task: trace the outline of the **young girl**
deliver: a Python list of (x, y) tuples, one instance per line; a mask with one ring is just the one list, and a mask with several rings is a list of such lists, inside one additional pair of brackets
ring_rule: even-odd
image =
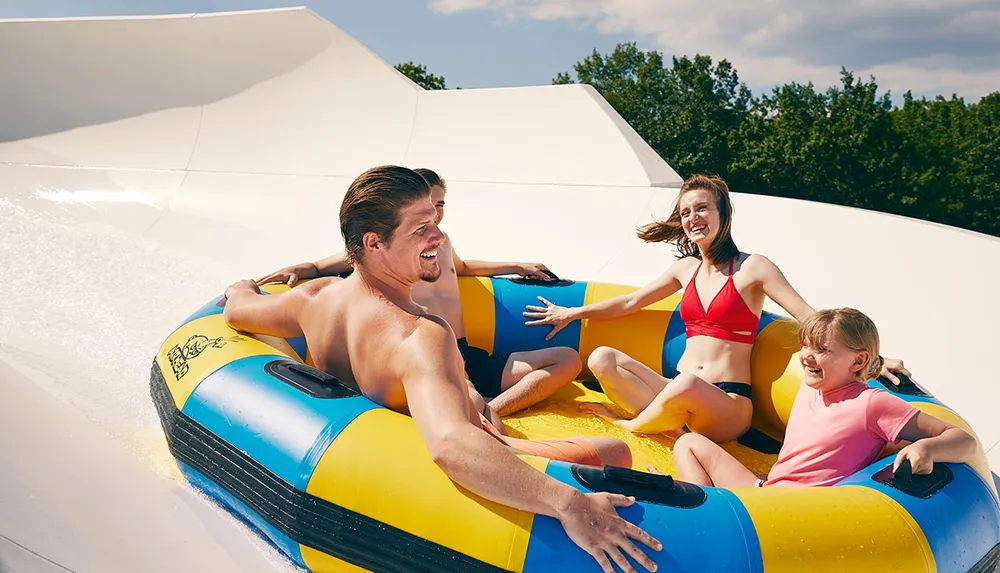
[(792, 407), (778, 459), (765, 480), (760, 480), (749, 470), (715, 443), (698, 434), (686, 434), (677, 441), (674, 452), (678, 480), (718, 487), (823, 486), (833, 485), (872, 463), (886, 444), (903, 440), (914, 442), (898, 452), (893, 465), (894, 471), (905, 460), (909, 460), (914, 474), (929, 474), (935, 462), (964, 462), (976, 452), (976, 440), (964, 431), (925, 413), (886, 391), (867, 386), (863, 381), (877, 376), (882, 367), (877, 328), (867, 316), (853, 308), (817, 311), (801, 325), (799, 336), (802, 347), (799, 357), (804, 370), (804, 379)]

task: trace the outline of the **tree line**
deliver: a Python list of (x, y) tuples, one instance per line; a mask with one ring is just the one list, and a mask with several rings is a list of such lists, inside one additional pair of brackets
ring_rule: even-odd
[[(969, 104), (959, 97), (914, 98), (911, 92), (904, 93), (901, 107), (893, 106), (888, 92), (880, 93), (874, 77), (864, 81), (842, 68), (839, 85), (820, 91), (812, 84), (789, 83), (755, 97), (729, 62), (703, 55), (674, 57), (667, 62), (659, 51), (640, 51), (634, 43), (619, 44), (611, 54), (593, 53), (553, 79), (553, 84), (590, 83), (635, 130), (682, 178), (698, 172), (722, 176), (734, 191), (824, 202), (897, 214), (1000, 236), (1000, 90)], [(396, 68), (427, 89), (445, 89), (445, 78), (428, 73), (425, 67), (409, 62)]]

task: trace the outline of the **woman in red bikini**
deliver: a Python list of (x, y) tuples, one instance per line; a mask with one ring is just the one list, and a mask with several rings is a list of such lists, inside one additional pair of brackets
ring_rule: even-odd
[[(526, 325), (553, 325), (549, 338), (574, 320), (585, 318), (613, 318), (633, 313), (684, 288), (679, 310), (686, 327), (687, 346), (677, 366), (678, 376), (667, 379), (619, 350), (600, 346), (590, 356), (587, 363), (608, 397), (631, 417), (623, 420), (601, 404), (584, 403), (580, 408), (604, 416), (623, 428), (638, 433), (669, 433), (679, 437), (684, 426), (717, 442), (736, 439), (749, 429), (753, 410), (750, 398), (750, 359), (765, 295), (801, 323), (815, 311), (791, 286), (777, 266), (763, 255), (740, 253), (730, 234), (732, 211), (727, 184), (719, 178), (696, 175), (686, 180), (679, 191), (677, 204), (667, 221), (651, 223), (638, 231), (643, 241), (675, 243), (682, 257), (654, 281), (631, 293), (581, 307), (567, 308), (554, 305), (539, 296), (545, 307), (528, 305), (524, 317), (536, 319)], [(893, 369), (908, 375), (900, 361), (893, 361)]]

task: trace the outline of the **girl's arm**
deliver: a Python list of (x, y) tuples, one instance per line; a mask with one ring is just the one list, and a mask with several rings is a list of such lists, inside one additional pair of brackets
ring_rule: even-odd
[(899, 438), (913, 442), (898, 452), (893, 465), (894, 472), (904, 460), (910, 460), (913, 474), (929, 474), (932, 470), (935, 462), (963, 463), (970, 459), (977, 451), (977, 443), (974, 437), (963, 430), (926, 413), (918, 412), (907, 423), (899, 434)]

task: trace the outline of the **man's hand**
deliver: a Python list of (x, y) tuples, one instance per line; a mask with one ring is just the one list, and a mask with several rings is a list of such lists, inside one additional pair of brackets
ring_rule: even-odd
[(241, 292), (251, 292), (257, 294), (262, 294), (256, 282), (251, 279), (246, 279), (237, 282), (226, 288), (225, 295), (226, 300), (230, 299), (232, 295)]
[(904, 375), (912, 380), (912, 374), (905, 368), (902, 360), (898, 359), (884, 358), (883, 366), (880, 375), (890, 380), (893, 384), (898, 386), (902, 383), (897, 376), (893, 374), (894, 371)]
[(568, 505), (559, 513), (558, 518), (571, 540), (594, 558), (605, 573), (615, 573), (610, 561), (613, 561), (626, 573), (637, 573), (636, 569), (628, 562), (622, 552), (626, 553), (649, 571), (654, 573), (658, 566), (628, 538), (634, 539), (657, 551), (662, 550), (662, 544), (640, 528), (622, 518), (616, 511), (616, 507), (627, 507), (634, 503), (634, 498), (604, 492), (589, 494), (580, 494), (573, 497)]
[(315, 279), (319, 274), (316, 265), (311, 263), (300, 264), (286, 267), (257, 280), (255, 284), (260, 285), (272, 283), (287, 283), (289, 287), (294, 287), (297, 282), (303, 279)]
[(256, 282), (250, 278), (230, 285), (225, 292), (226, 302), (223, 314), (226, 325), (235, 330), (286, 338), (303, 335), (298, 320), (298, 313), (308, 295), (301, 289), (271, 296), (263, 296)]

